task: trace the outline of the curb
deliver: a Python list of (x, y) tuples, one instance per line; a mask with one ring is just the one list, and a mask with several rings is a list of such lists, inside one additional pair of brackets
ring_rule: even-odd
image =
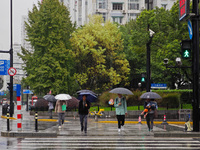
[(46, 137), (52, 138), (53, 137), (57, 137), (57, 133), (51, 133), (37, 132), (11, 132), (13, 131), (7, 132), (3, 132), (2, 130), (1, 135), (1, 136), (6, 137), (21, 137), (19, 138), (32, 137), (30, 138), (36, 137), (40, 138), (43, 137), (41, 138)]
[(200, 133), (198, 132), (154, 132), (154, 137), (173, 137), (186, 138), (191, 137), (189, 138), (194, 137), (192, 138), (196, 137), (200, 137)]

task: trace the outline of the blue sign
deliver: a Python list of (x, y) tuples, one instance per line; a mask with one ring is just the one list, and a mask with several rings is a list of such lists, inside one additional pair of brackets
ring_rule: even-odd
[(23, 90), (23, 94), (32, 94), (34, 93), (30, 90)]
[(155, 84), (157, 83), (153, 83), (152, 85), (151, 83), (151, 88), (164, 89), (168, 88), (167, 87), (167, 84), (164, 84), (160, 83), (162, 84), (159, 83)]
[(10, 67), (10, 60), (0, 60), (0, 75), (8, 75), (8, 70)]
[(0, 91), (0, 96), (3, 96), (4, 94), (3, 90), (1, 93)]
[(13, 91), (17, 91), (17, 84), (13, 84)]
[(188, 28), (189, 34), (189, 38), (192, 39), (193, 35), (192, 24), (190, 20), (188, 20)]
[(16, 96), (21, 96), (21, 85), (20, 84), (16, 84)]

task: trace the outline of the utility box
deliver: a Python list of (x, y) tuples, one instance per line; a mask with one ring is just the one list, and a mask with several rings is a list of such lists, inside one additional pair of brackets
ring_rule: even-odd
[(179, 120), (182, 121), (186, 121), (186, 120), (189, 116), (190, 122), (192, 119), (192, 110), (190, 109), (179, 109)]

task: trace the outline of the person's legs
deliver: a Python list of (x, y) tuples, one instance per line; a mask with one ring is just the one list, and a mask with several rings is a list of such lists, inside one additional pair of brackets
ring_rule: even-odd
[(125, 115), (121, 115), (121, 125), (124, 126), (125, 120)]
[(150, 116), (149, 115), (150, 121), (150, 130), (153, 130), (153, 126), (154, 114), (149, 114)]
[(62, 123), (61, 122), (62, 118), (62, 114), (60, 113), (58, 113), (58, 122), (60, 127)]
[(54, 118), (52, 117), (52, 113), (53, 109), (49, 109), (49, 119), (50, 119)]
[(81, 127), (81, 131), (83, 131), (83, 127), (84, 115), (80, 115), (80, 121)]
[(118, 129), (122, 128), (121, 127), (120, 120), (120, 115), (117, 115), (118, 125)]
[(64, 124), (65, 114), (66, 113), (62, 113), (62, 124)]
[(150, 132), (150, 118), (148, 113), (146, 117), (147, 127), (148, 125), (148, 129)]
[(86, 133), (87, 131), (87, 115), (84, 115), (84, 120), (85, 124), (84, 129)]

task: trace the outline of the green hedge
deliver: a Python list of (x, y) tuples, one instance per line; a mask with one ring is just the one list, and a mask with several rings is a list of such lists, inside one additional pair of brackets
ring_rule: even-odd
[[(191, 104), (192, 96), (192, 90), (152, 90), (152, 91), (157, 93), (163, 98), (159, 100), (155, 100), (157, 101), (159, 107), (167, 107), (167, 103), (169, 108), (175, 108), (179, 107), (180, 104)], [(142, 94), (146, 92), (147, 91), (142, 91), (136, 90), (138, 91), (133, 91), (133, 94), (135, 95), (130, 95), (126, 96), (127, 101), (127, 105), (130, 106), (134, 106), (143, 105), (145, 100), (141, 100), (140, 97)], [(109, 91), (105, 91), (107, 92), (103, 92), (99, 97), (99, 105), (102, 106), (108, 106), (108, 102), (111, 98), (112, 99), (114, 100), (117, 96), (117, 94), (109, 93)]]

